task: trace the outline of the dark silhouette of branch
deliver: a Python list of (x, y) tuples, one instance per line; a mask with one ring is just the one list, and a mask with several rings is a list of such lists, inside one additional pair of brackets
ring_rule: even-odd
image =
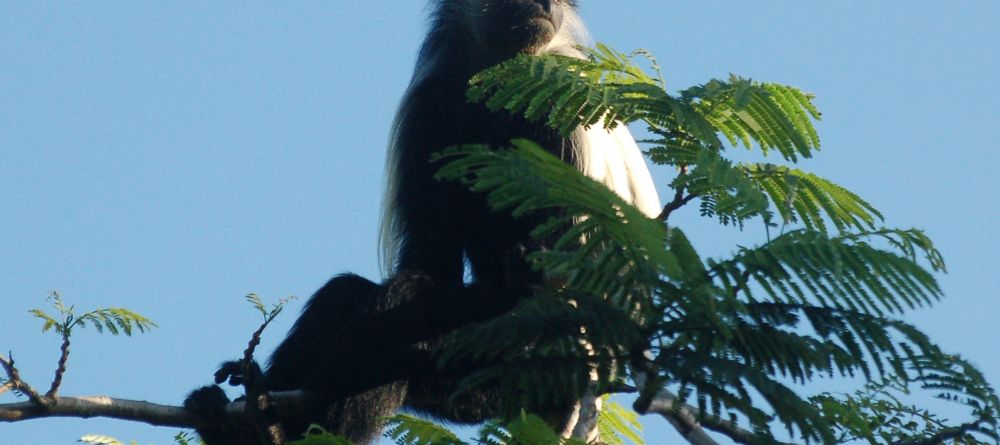
[[(665, 222), (669, 219), (672, 212), (682, 207), (694, 199), (698, 197), (698, 195), (693, 193), (687, 196), (684, 196), (684, 187), (678, 187), (676, 190), (675, 195), (672, 201), (665, 205), (662, 211), (657, 218)], [(688, 171), (687, 166), (680, 166), (680, 174), (684, 174)]]
[(60, 357), (57, 364), (57, 368), (52, 382), (51, 381), (50, 389), (46, 392), (45, 397), (51, 399), (58, 397), (58, 392), (66, 372), (69, 355), (70, 342), (69, 331), (64, 330), (61, 332), (62, 338), (62, 342), (60, 348)]
[(244, 354), (241, 364), (243, 376), (248, 377), (244, 379), (243, 386), (247, 396), (246, 400), (256, 402), (245, 405), (248, 410), (247, 414), (253, 419), (256, 428), (270, 438), (272, 443), (283, 444), (287, 442), (286, 434), (277, 414), (272, 399), (271, 394), (266, 391), (262, 391), (259, 367), (254, 363), (254, 355), (256, 347), (260, 344), (262, 334), (274, 318), (281, 310), (280, 306), (269, 314), (265, 316), (265, 320), (252, 335)]
[(52, 403), (50, 399), (40, 394), (32, 387), (27, 383), (21, 379), (19, 372), (14, 365), (13, 354), (8, 352), (9, 358), (0, 356), (0, 365), (4, 370), (8, 377), (8, 381), (4, 387), (26, 395), (34, 404), (41, 406), (46, 406)]
[(969, 422), (952, 428), (948, 428), (941, 431), (930, 437), (913, 440), (906, 440), (893, 443), (893, 445), (936, 445), (945, 443), (949, 440), (959, 438), (970, 432), (980, 430), (980, 426), (984, 421), (981, 419), (975, 421)]

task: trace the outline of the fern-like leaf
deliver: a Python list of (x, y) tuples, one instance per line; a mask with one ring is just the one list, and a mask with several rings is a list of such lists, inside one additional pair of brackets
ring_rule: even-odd
[(129, 337), (135, 329), (142, 333), (157, 327), (153, 321), (140, 314), (125, 308), (101, 308), (81, 314), (75, 314), (75, 307), (65, 305), (58, 293), (52, 292), (49, 297), (59, 316), (50, 315), (39, 309), (34, 309), (30, 311), (33, 316), (43, 321), (43, 332), (53, 329), (65, 337), (69, 337), (74, 328), (83, 328), (91, 326), (100, 333), (106, 330), (113, 335), (123, 334)]
[(399, 445), (465, 445), (456, 435), (443, 426), (433, 422), (406, 414), (397, 414), (387, 420), (385, 436), (393, 440)]
[[(744, 276), (754, 280), (769, 297), (781, 302), (797, 302), (837, 308), (847, 308), (869, 314), (880, 315), (887, 311), (901, 313), (904, 309), (927, 305), (941, 296), (941, 291), (933, 275), (921, 266), (914, 257), (918, 249), (929, 258), (933, 258), (932, 267), (938, 268), (940, 255), (919, 231), (907, 230), (890, 230), (886, 229), (831, 238), (819, 232), (804, 230), (789, 232), (757, 248), (743, 248), (734, 259), (712, 263), (712, 273), (728, 288), (738, 288), (752, 295), (753, 289), (746, 286)], [(891, 246), (904, 246), (900, 253), (879, 248), (867, 241), (872, 238), (885, 241)]]
[(819, 139), (811, 120), (819, 119), (820, 114), (811, 102), (812, 97), (798, 89), (778, 84), (757, 82), (731, 75), (728, 81), (716, 80), (682, 91), (681, 97), (695, 106), (696, 110), (726, 137), (733, 146), (741, 142), (746, 148), (753, 148), (752, 140), (765, 152), (776, 149), (786, 160), (795, 161), (800, 157), (809, 158), (819, 147)]
[(600, 442), (609, 445), (624, 445), (626, 440), (635, 445), (645, 445), (642, 435), (643, 428), (637, 413), (617, 403), (610, 400), (610, 396), (604, 396), (602, 400), (602, 408), (598, 416), (597, 424)]
[(765, 192), (784, 221), (789, 223), (800, 222), (808, 229), (826, 231), (826, 220), (830, 220), (839, 231), (844, 232), (851, 230), (871, 230), (876, 228), (875, 224), (884, 220), (880, 212), (867, 202), (855, 194), (819, 176), (796, 169), (768, 164), (748, 164), (740, 166), (757, 188)]

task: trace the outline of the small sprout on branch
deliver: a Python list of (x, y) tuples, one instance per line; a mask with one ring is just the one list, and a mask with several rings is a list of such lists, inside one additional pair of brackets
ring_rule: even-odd
[[(262, 299), (257, 294), (251, 293), (244, 298), (249, 302), (263, 315), (264, 321), (253, 334), (247, 348), (244, 352), (243, 364), (245, 368), (252, 362), (255, 348), (259, 345), (262, 333), (266, 328), (282, 311), (287, 303), (297, 298), (293, 296), (282, 298), (269, 309), (265, 305)], [(245, 372), (249, 370), (244, 369)]]
[(70, 339), (74, 328), (84, 328), (91, 325), (101, 334), (105, 329), (113, 335), (124, 334), (130, 337), (135, 329), (143, 334), (157, 325), (146, 317), (125, 308), (106, 308), (98, 309), (78, 315), (74, 313), (75, 306), (66, 306), (58, 292), (52, 291), (48, 297), (58, 314), (53, 316), (39, 309), (28, 311), (35, 317), (43, 320), (42, 332), (46, 332), (53, 329), (62, 336), (61, 352), (54, 378), (50, 388), (44, 396), (49, 399), (56, 398), (65, 372), (69, 353)]
[(269, 323), (279, 315), (288, 302), (298, 299), (294, 296), (285, 297), (281, 299), (269, 309), (266, 306), (261, 298), (256, 293), (250, 293), (244, 298), (249, 302), (264, 316), (265, 324)]
[(177, 445), (198, 445), (202, 443), (198, 437), (190, 432), (184, 431), (180, 431), (174, 436), (174, 440)]
[(98, 309), (79, 315), (74, 314), (75, 306), (66, 306), (58, 292), (52, 291), (48, 298), (57, 312), (56, 316), (51, 315), (39, 309), (34, 309), (29, 312), (44, 322), (42, 330), (46, 332), (53, 329), (64, 337), (70, 337), (74, 328), (85, 328), (88, 324), (92, 326), (101, 334), (105, 329), (113, 335), (124, 334), (131, 337), (134, 329), (144, 333), (157, 325), (146, 317), (125, 308), (108, 308)]
[(292, 296), (281, 299), (269, 309), (265, 305), (262, 299), (257, 294), (251, 293), (245, 297), (248, 302), (262, 314), (264, 321), (252, 335), (241, 361), (232, 363), (239, 366), (238, 375), (230, 370), (221, 370), (216, 373), (216, 381), (220, 382), (228, 377), (230, 383), (243, 385), (247, 400), (255, 402), (246, 404), (246, 408), (253, 418), (260, 420), (260, 427), (274, 443), (285, 443), (285, 433), (283, 427), (276, 419), (271, 401), (271, 395), (260, 388), (261, 369), (254, 359), (255, 348), (260, 344), (262, 334), (267, 327), (282, 311), (287, 303), (296, 298)]

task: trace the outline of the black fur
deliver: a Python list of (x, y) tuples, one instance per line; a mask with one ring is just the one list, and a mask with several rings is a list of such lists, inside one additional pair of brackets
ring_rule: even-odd
[[(376, 438), (381, 429), (380, 422), (404, 406), (413, 411), (456, 422), (467, 423), (481, 422), (497, 415), (499, 402), (492, 388), (471, 391), (459, 397), (457, 403), (445, 403), (454, 390), (453, 382), (477, 367), (475, 363), (460, 363), (449, 369), (440, 369), (431, 362), (431, 346), (444, 335), (460, 327), (489, 319), (510, 310), (517, 301), (509, 294), (488, 292), (475, 283), (452, 293), (432, 288), (426, 276), (401, 272), (381, 286), (355, 275), (347, 274), (333, 278), (313, 295), (288, 335), (271, 356), (268, 366), (259, 378), (259, 389), (268, 391), (305, 390), (312, 396), (305, 415), (279, 419), (289, 438), (299, 438), (313, 422), (362, 445)], [(263, 441), (259, 431), (250, 426), (228, 421), (222, 411), (229, 402), (219, 386), (207, 386), (194, 391), (185, 402), (185, 407), (211, 422), (212, 427), (197, 430), (208, 445), (257, 443)], [(216, 383), (241, 384), (252, 376), (243, 376), (240, 362), (226, 362), (216, 374)]]
[(560, 19), (572, 5), (566, 2), (531, 0), (452, 0), (438, 2), (431, 29), (418, 57), (416, 72), (398, 112), (389, 159), (390, 185), (386, 198), (387, 214), (383, 222), (389, 257), (394, 257), (396, 270), (418, 271), (432, 279), (435, 286), (458, 287), (462, 285), (467, 260), (475, 282), (503, 289), (515, 289), (541, 281), (520, 259), (523, 252), (535, 248), (528, 234), (546, 215), (514, 219), (509, 214), (493, 212), (481, 195), (475, 194), (459, 183), (436, 181), (433, 175), (443, 166), (441, 162), (428, 162), (432, 154), (451, 146), (466, 144), (484, 144), (496, 147), (509, 146), (512, 138), (533, 140), (568, 162), (574, 162), (572, 142), (542, 123), (531, 123), (505, 112), (492, 113), (480, 104), (469, 103), (465, 96), (470, 76), (519, 53), (536, 51), (550, 40), (558, 29)]
[[(537, 247), (528, 234), (546, 215), (518, 219), (489, 209), (483, 196), (471, 192), (459, 183), (437, 181), (432, 177), (442, 165), (430, 162), (431, 155), (449, 146), (474, 143), (502, 147), (515, 138), (534, 140), (568, 162), (574, 162), (572, 142), (547, 126), (505, 113), (492, 113), (480, 104), (469, 104), (465, 97), (469, 77), (481, 70), (523, 52), (538, 52), (556, 36), (563, 18), (574, 13), (575, 2), (542, 0), (435, 0), (431, 28), (421, 50), (414, 76), (398, 112), (390, 154), (390, 187), (388, 192), (387, 237), (395, 260), (393, 277), (381, 286), (353, 274), (336, 277), (316, 292), (284, 342), (277, 348), (261, 378), (261, 390), (273, 391), (304, 389), (315, 399), (305, 416), (280, 420), (289, 438), (298, 438), (312, 422), (362, 444), (374, 439), (380, 431), (379, 421), (402, 407), (454, 422), (480, 422), (499, 414), (496, 391), (489, 388), (468, 392), (449, 405), (444, 402), (454, 390), (453, 382), (477, 366), (470, 362), (445, 370), (433, 367), (429, 352), (441, 337), (461, 327), (503, 314), (543, 278), (523, 261), (523, 254)], [(217, 386), (196, 390), (184, 404), (213, 424), (198, 431), (209, 445), (254, 443), (262, 440), (254, 429), (225, 422), (221, 410), (228, 401)], [(228, 364), (221, 370), (217, 380), (242, 379), (238, 365)], [(464, 281), (466, 262), (472, 271), (471, 284)]]

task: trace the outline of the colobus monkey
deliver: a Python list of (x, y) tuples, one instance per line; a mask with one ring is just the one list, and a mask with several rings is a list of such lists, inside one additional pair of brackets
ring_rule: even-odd
[[(640, 151), (624, 125), (610, 131), (597, 127), (577, 130), (567, 139), (546, 125), (504, 112), (492, 112), (465, 99), (468, 80), (477, 72), (522, 53), (553, 53), (583, 58), (577, 46), (585, 42), (586, 33), (572, 0), (432, 0), (430, 29), (419, 52), (416, 68), (395, 120), (389, 147), (382, 236), (383, 251), (392, 275), (382, 286), (355, 275), (337, 276), (314, 294), (290, 333), (274, 353), (261, 377), (261, 389), (273, 391), (305, 389), (315, 400), (301, 417), (280, 420), (289, 438), (298, 438), (311, 422), (363, 444), (378, 436), (380, 418), (402, 408), (457, 422), (479, 422), (498, 415), (496, 395), (490, 388), (468, 392), (449, 405), (444, 403), (454, 389), (450, 384), (475, 368), (474, 362), (443, 371), (431, 365), (428, 352), (443, 335), (476, 322), (491, 319), (511, 309), (542, 278), (525, 263), (522, 254), (539, 247), (528, 234), (546, 215), (515, 219), (507, 213), (491, 211), (484, 197), (455, 182), (440, 182), (433, 178), (442, 163), (430, 161), (432, 154), (451, 146), (476, 143), (505, 148), (513, 138), (531, 139), (653, 216), (661, 212), (660, 203)], [(198, 431), (209, 445), (249, 443), (255, 433), (226, 423), (221, 410), (228, 400), (217, 385), (196, 390), (185, 403), (188, 408), (218, 423)], [(217, 375), (217, 382), (239, 375), (239, 366), (229, 362)], [(466, 264), (472, 280), (466, 280)]]
[(389, 266), (399, 270), (421, 271), (439, 286), (460, 286), (467, 259), (474, 281), (502, 287), (519, 284), (525, 275), (511, 272), (524, 264), (512, 256), (531, 242), (528, 233), (543, 217), (515, 221), (508, 215), (491, 211), (483, 198), (455, 182), (437, 182), (432, 176), (442, 165), (428, 162), (430, 155), (447, 147), (462, 144), (483, 144), (505, 148), (514, 137), (532, 140), (606, 185), (653, 216), (661, 211), (658, 197), (639, 149), (624, 125), (610, 132), (602, 128), (578, 129), (568, 140), (542, 122), (531, 122), (505, 112), (490, 113), (482, 104), (469, 104), (465, 95), (469, 78), (475, 73), (521, 53), (550, 53), (583, 57), (578, 48), (586, 34), (572, 0), (455, 0), (438, 2), (431, 29), (419, 55), (416, 71), (397, 115), (388, 158), (388, 187), (384, 198), (383, 253)]

